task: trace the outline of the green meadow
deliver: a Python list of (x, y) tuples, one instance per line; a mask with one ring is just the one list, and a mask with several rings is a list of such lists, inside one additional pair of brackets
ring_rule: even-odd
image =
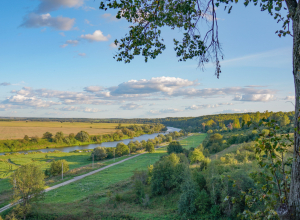
[(206, 133), (193, 133), (192, 135), (179, 141), (182, 146), (186, 149), (190, 149), (191, 147), (195, 148), (199, 146), (199, 144), (201, 144), (207, 135)]

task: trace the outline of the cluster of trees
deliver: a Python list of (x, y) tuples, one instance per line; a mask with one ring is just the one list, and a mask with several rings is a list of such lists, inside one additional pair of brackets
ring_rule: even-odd
[[(255, 188), (260, 187), (255, 184), (253, 179), (248, 175), (253, 169), (249, 162), (255, 161), (255, 150), (253, 142), (240, 145), (236, 151), (225, 155), (219, 159), (212, 162), (204, 155), (202, 146), (190, 150), (183, 149), (179, 142), (174, 141), (169, 144), (168, 149), (169, 155), (163, 157), (153, 165), (149, 166), (147, 171), (142, 171), (136, 172), (132, 178), (134, 188), (133, 191), (136, 197), (136, 201), (144, 205), (147, 198), (159, 196), (164, 196), (170, 193), (179, 193), (178, 206), (179, 213), (182, 219), (238, 219), (237, 215), (247, 209), (245, 205), (245, 198), (240, 190), (246, 191), (251, 188)], [(240, 201), (234, 202), (226, 200), (227, 196), (243, 197)], [(265, 206), (259, 202), (252, 207), (253, 211), (259, 207), (262, 209)], [(195, 162), (198, 166), (189, 166)], [(262, 181), (260, 186), (266, 182)], [(234, 186), (238, 183), (238, 187)], [(151, 194), (147, 194), (150, 190)]]
[(126, 146), (123, 142), (119, 143), (118, 143), (116, 147), (96, 147), (93, 151), (90, 158), (91, 160), (94, 156), (94, 160), (99, 160), (110, 159), (116, 157), (118, 157), (130, 154), (140, 150), (145, 150), (150, 153), (154, 152), (155, 150), (156, 145), (157, 145), (164, 142), (171, 142), (176, 139), (185, 135), (183, 131), (179, 132), (175, 131), (176, 132), (171, 132), (165, 135), (161, 134), (160, 134), (156, 137), (153, 139), (148, 139), (147, 141), (143, 140), (140, 142), (136, 140), (137, 141), (130, 141)]
[(125, 127), (120, 124), (117, 131), (111, 134), (97, 135), (89, 135), (86, 131), (81, 131), (76, 134), (72, 133), (66, 135), (62, 132), (56, 132), (56, 135), (49, 132), (45, 132), (42, 138), (35, 136), (30, 138), (28, 135), (25, 135), (23, 139), (13, 140), (0, 140), (0, 152), (7, 152), (25, 150), (36, 149), (48, 147), (55, 145), (55, 146), (72, 145), (80, 144), (85, 143), (99, 143), (103, 142), (116, 141), (128, 138), (133, 138), (140, 135), (145, 134), (150, 134), (166, 130), (165, 126), (161, 124), (132, 125)]
[(247, 127), (242, 127), (243, 120), (246, 124), (249, 120), (254, 123), (258, 123), (263, 118), (269, 119), (273, 119), (277, 121), (281, 127), (290, 127), (294, 120), (295, 115), (293, 111), (289, 112), (272, 112), (264, 111), (266, 112), (244, 113), (227, 114), (209, 115), (197, 117), (180, 117), (157, 119), (152, 119), (152, 123), (161, 123), (167, 126), (170, 126), (180, 128), (188, 132), (208, 132), (209, 130), (214, 131), (220, 132), (225, 131), (223, 132), (234, 131), (240, 129), (247, 129)]

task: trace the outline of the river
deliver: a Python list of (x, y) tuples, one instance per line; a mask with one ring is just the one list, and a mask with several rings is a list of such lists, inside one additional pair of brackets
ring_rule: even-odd
[[(64, 152), (70, 152), (75, 150), (92, 149), (93, 149), (100, 146), (109, 147), (116, 147), (117, 144), (122, 142), (127, 145), (130, 141), (135, 141), (137, 140), (141, 142), (143, 140), (147, 141), (149, 139), (154, 139), (159, 134), (166, 134), (171, 132), (178, 131), (178, 133), (181, 129), (176, 128), (172, 127), (167, 127), (168, 130), (165, 132), (156, 133), (152, 134), (145, 134), (138, 137), (136, 137), (132, 139), (126, 139), (118, 141), (109, 142), (105, 142), (97, 144), (81, 145), (67, 147), (55, 148), (50, 148), (33, 150), (23, 151), (18, 151), (19, 153), (23, 153), (37, 151), (44, 152), (48, 152), (52, 151), (57, 150)], [(0, 155), (3, 155), (5, 153), (0, 153)], [(6, 153), (10, 153), (12, 152), (8, 152)]]

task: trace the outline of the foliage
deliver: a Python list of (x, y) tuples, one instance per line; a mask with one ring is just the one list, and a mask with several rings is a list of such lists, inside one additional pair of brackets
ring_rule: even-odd
[(77, 133), (75, 137), (76, 139), (82, 142), (88, 142), (90, 138), (88, 133), (84, 131), (81, 131)]
[(62, 169), (65, 174), (69, 169), (69, 165), (67, 161), (63, 159), (64, 160), (59, 160), (55, 161), (55, 160), (51, 162), (50, 170), (49, 171), (53, 176), (58, 175), (62, 173)]
[(182, 144), (181, 146), (180, 142), (176, 141), (172, 141), (168, 146), (167, 148), (168, 154), (175, 153), (182, 153), (183, 151)]
[(180, 163), (180, 158), (175, 154), (173, 153), (168, 156), (164, 157), (159, 161), (155, 163), (153, 167), (151, 181), (151, 185), (152, 193), (155, 195), (164, 194), (174, 188), (179, 187), (182, 182), (184, 178), (184, 174), (189, 171), (188, 170), (188, 165), (184, 163)]
[(195, 151), (190, 152), (189, 159), (191, 163), (191, 164), (196, 163), (198, 163), (204, 160), (205, 158), (206, 157), (202, 154), (204, 153), (202, 152), (198, 149), (193, 150)]
[[(262, 168), (262, 171), (256, 172), (252, 174), (255, 179), (259, 179), (259, 177), (263, 177), (265, 184), (260, 188), (242, 192), (246, 195), (246, 203), (250, 209), (256, 200), (265, 203), (265, 208), (253, 211), (249, 209), (244, 211), (242, 215), (244, 218), (251, 219), (255, 219), (276, 218), (277, 214), (280, 216), (288, 212), (288, 202), (290, 189), (292, 158), (286, 157), (288, 150), (294, 145), (294, 141), (290, 134), (282, 131), (278, 123), (274, 120), (270, 120), (262, 119), (257, 128), (260, 132), (260, 136), (255, 150), (259, 166)], [(269, 130), (268, 136), (260, 127), (263, 127)]]
[(118, 143), (116, 147), (116, 150), (115, 151), (116, 155), (121, 156), (130, 154), (129, 153), (129, 149), (127, 145), (126, 145), (122, 142), (120, 143)]
[(13, 198), (12, 202), (17, 203), (21, 198), (21, 201), (14, 209), (17, 214), (25, 219), (26, 215), (30, 211), (32, 202), (37, 201), (43, 198), (44, 184), (44, 175), (40, 168), (36, 165), (32, 163), (22, 166), (13, 173), (10, 178), (10, 181), (13, 187)]
[(107, 157), (106, 148), (104, 147), (98, 147), (94, 148), (94, 149), (91, 155), (91, 160), (92, 158), (93, 156), (95, 160), (102, 160), (106, 158)]
[(153, 143), (148, 141), (146, 145), (146, 151), (150, 153), (153, 153), (155, 150), (154, 144)]

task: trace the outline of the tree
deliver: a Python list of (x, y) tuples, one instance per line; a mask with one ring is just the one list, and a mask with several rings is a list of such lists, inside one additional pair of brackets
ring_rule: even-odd
[(64, 136), (63, 132), (57, 132), (55, 135), (55, 141), (58, 142), (62, 142), (64, 137)]
[[(109, 1), (101, 2), (99, 8), (105, 10), (109, 8), (118, 10), (116, 17), (118, 19), (124, 18), (129, 22), (135, 24), (130, 26), (129, 33), (125, 37), (120, 40), (115, 40), (115, 45), (119, 45), (118, 50), (120, 51), (115, 56), (116, 60), (128, 63), (137, 55), (141, 55), (145, 57), (145, 63), (149, 58), (154, 59), (166, 49), (163, 38), (161, 37), (162, 29), (166, 26), (183, 30), (183, 37), (181, 41), (174, 39), (174, 49), (179, 61), (185, 61), (189, 59), (198, 58), (198, 63), (200, 67), (210, 60), (214, 62), (215, 66), (215, 75), (219, 78), (221, 71), (220, 60), (223, 56), (220, 50), (220, 44), (218, 36), (218, 20), (216, 14), (216, 8), (223, 4), (230, 14), (234, 3), (238, 3), (238, 0), (213, 0), (205, 2), (200, 0), (190, 0), (184, 1), (172, 0), (168, 1), (162, 0), (142, 0), (138, 1), (122, 0)], [(287, 209), (286, 219), (300, 219), (300, 157), (299, 153), (300, 137), (300, 119), (298, 115), (300, 112), (300, 57), (299, 49), (300, 45), (300, 3), (295, 0), (285, 0), (286, 6), (284, 5), (282, 0), (267, 0), (259, 3), (261, 11), (267, 11), (278, 22), (283, 22), (282, 29), (275, 32), (280, 37), (289, 35), (293, 37), (293, 74), (295, 89), (295, 131), (294, 160), (292, 168), (291, 187), (289, 199), (286, 205)], [(200, 27), (201, 21), (211, 19), (209, 30), (205, 33), (199, 33), (204, 29)], [(243, 0), (245, 6), (249, 5), (250, 0)], [(258, 1), (253, 1), (253, 5), (258, 5)], [(289, 11), (286, 17), (286, 12), (284, 10)], [(257, 116), (254, 121), (257, 121)]]
[(58, 175), (62, 173), (62, 167), (64, 173), (68, 171), (69, 170), (69, 166), (67, 161), (63, 159), (63, 160), (52, 161), (50, 166), (50, 170), (49, 170), (51, 174), (51, 175), (56, 176), (54, 175)]
[(116, 155), (121, 156), (130, 154), (129, 153), (129, 149), (127, 145), (126, 145), (122, 142), (120, 143), (118, 143), (116, 147), (116, 150), (115, 151)]
[(154, 144), (151, 142), (147, 142), (146, 147), (146, 151), (150, 153), (153, 153), (155, 151)]
[(24, 138), (25, 141), (29, 141), (29, 139), (28, 135), (25, 135)]
[(240, 123), (238, 118), (235, 118), (234, 120), (233, 127), (237, 129), (241, 128)]
[(47, 139), (50, 140), (52, 138), (53, 134), (49, 132), (45, 132), (43, 135), (43, 139)]
[(205, 156), (203, 155), (203, 151), (202, 153), (199, 149), (196, 148), (194, 151), (190, 152), (189, 158), (191, 162), (191, 164), (200, 162), (205, 159)]
[(242, 116), (242, 120), (246, 123), (245, 124), (247, 124), (247, 122), (251, 120), (249, 114), (245, 114)]
[(290, 124), (290, 120), (288, 116), (286, 115), (284, 115), (284, 116), (280, 118), (280, 121), (279, 119), (280, 126), (285, 126), (289, 124)]
[(183, 149), (181, 145), (178, 141), (173, 141), (168, 145), (167, 150), (168, 154), (175, 153), (182, 153), (183, 151)]
[(82, 142), (88, 142), (89, 140), (89, 134), (88, 133), (84, 131), (80, 131), (80, 133), (79, 131), (75, 137), (76, 139)]
[(107, 157), (106, 148), (104, 147), (98, 147), (94, 148), (94, 149), (91, 155), (91, 159), (94, 155), (94, 159), (97, 160), (102, 160), (106, 158)]
[(22, 166), (13, 173), (10, 178), (10, 182), (13, 187), (13, 203), (17, 203), (21, 198), (21, 202), (16, 206), (15, 210), (17, 214), (25, 219), (27, 215), (31, 208), (31, 203), (39, 200), (43, 198), (43, 194), (45, 185), (44, 179), (44, 175), (41, 169), (36, 165), (32, 163)]

